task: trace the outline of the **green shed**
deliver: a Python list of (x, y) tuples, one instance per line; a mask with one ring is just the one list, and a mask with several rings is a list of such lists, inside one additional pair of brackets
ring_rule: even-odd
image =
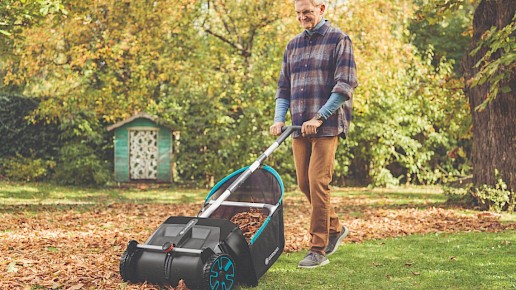
[(169, 182), (173, 182), (173, 136), (172, 129), (160, 123), (158, 118), (143, 112), (135, 115), (127, 119), (107, 127), (108, 131), (114, 131), (114, 167), (115, 181), (121, 182), (144, 181)]

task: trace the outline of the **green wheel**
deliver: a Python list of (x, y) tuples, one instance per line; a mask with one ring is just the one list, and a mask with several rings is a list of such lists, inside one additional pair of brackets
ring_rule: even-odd
[(203, 282), (202, 289), (219, 290), (228, 290), (232, 289), (235, 285), (236, 275), (236, 268), (233, 259), (229, 255), (225, 254), (213, 254), (207, 261), (204, 265), (203, 278)]

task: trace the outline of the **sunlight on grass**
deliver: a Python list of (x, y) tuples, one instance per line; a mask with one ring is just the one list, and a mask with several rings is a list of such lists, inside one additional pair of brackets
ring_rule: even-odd
[(70, 187), (47, 184), (34, 183), (29, 186), (21, 184), (4, 182), (0, 182), (0, 204), (10, 205), (21, 204), (83, 204), (133, 202), (160, 203), (202, 203), (208, 190), (177, 189), (167, 188), (146, 189), (110, 187), (100, 188)]
[[(507, 230), (499, 233), (468, 232), (464, 233), (436, 233), (375, 240), (370, 239), (360, 243), (351, 243), (350, 237), (330, 259), (330, 264), (324, 267), (308, 270), (298, 268), (297, 264), (305, 255), (306, 251), (284, 254), (279, 259), (260, 280), (258, 287), (245, 289), (451, 289), (505, 289), (516, 288), (516, 261), (516, 230)], [(200, 207), (209, 190), (203, 189), (187, 189), (168, 187), (108, 187), (100, 188), (68, 187), (49, 184), (23, 184), (0, 182), (0, 216), (13, 215), (12, 219), (17, 219), (20, 212), (27, 218), (65, 213), (70, 211), (79, 216), (91, 215), (98, 230), (135, 230), (127, 224), (99, 220), (95, 210), (100, 206), (110, 213), (115, 208), (130, 208), (134, 204), (175, 204), (198, 203)], [(383, 212), (400, 211), (417, 212), (445, 205), (446, 197), (439, 188), (414, 187), (404, 188), (391, 189), (370, 189), (366, 188), (332, 189), (332, 199), (341, 209), (349, 207), (349, 217), (364, 215), (364, 208)], [(286, 192), (285, 203), (293, 207), (307, 202), (301, 191)], [(470, 209), (454, 208), (445, 210), (475, 216), (488, 214), (491, 218), (498, 214), (484, 213)], [(14, 231), (9, 228), (1, 232), (12, 238), (23, 238), (28, 233)], [(41, 235), (48, 239), (63, 239), (52, 229), (47, 229)], [(146, 222), (141, 231), (152, 232), (159, 221)], [(50, 253), (65, 251), (62, 247), (45, 245), (43, 250)], [(516, 214), (501, 213), (500, 218), (508, 222), (516, 220)], [(85, 250), (95, 254), (106, 249), (94, 247)], [(140, 213), (146, 212), (151, 206), (143, 206)], [(92, 234), (80, 228), (82, 236)], [(135, 214), (136, 220), (142, 216)], [(68, 236), (70, 231), (62, 234)]]
[(412, 289), (507, 289), (516, 287), (515, 259), (516, 251), (516, 230), (499, 233), (470, 233), (414, 235), (408, 237), (371, 241), (359, 244), (344, 244), (334, 255), (330, 256), (330, 264), (323, 267), (309, 270), (297, 268), (297, 263), (305, 256), (304, 252), (288, 254), (283, 254), (260, 281), (259, 287), (243, 289)]

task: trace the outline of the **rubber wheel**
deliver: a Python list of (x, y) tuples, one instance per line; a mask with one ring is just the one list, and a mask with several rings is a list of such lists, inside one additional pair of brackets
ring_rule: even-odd
[(236, 277), (236, 269), (235, 264), (232, 258), (228, 255), (219, 253), (211, 256), (204, 265), (203, 272), (203, 282), (202, 289), (219, 290), (228, 290), (232, 289), (235, 285)]
[(134, 240), (130, 241), (127, 248), (121, 256), (120, 259), (120, 268), (119, 266), (120, 273), (124, 282), (131, 281), (131, 282), (135, 282), (134, 268), (132, 264), (133, 258), (136, 254), (137, 250), (137, 244), (139, 244), (135, 241)]
[(130, 256), (127, 250), (125, 250), (120, 259), (120, 273), (124, 282), (131, 281), (130, 272), (131, 272), (130, 268), (131, 254)]

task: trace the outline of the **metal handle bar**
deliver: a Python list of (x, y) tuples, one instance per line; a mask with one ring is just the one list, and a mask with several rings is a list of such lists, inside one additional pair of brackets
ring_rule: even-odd
[(286, 126), (282, 127), (282, 133), (278, 138), (276, 141), (279, 145), (280, 144), (289, 136), (295, 131), (301, 131), (302, 127), (303, 126)]
[(282, 128), (283, 132), (277, 139), (265, 152), (261, 154), (259, 158), (240, 175), (208, 208), (202, 210), (198, 216), (203, 218), (208, 217), (228, 198), (230, 194), (236, 190), (262, 163), (266, 158), (272, 154), (287, 137), (291, 135), (294, 131), (301, 130), (301, 126), (286, 126)]

